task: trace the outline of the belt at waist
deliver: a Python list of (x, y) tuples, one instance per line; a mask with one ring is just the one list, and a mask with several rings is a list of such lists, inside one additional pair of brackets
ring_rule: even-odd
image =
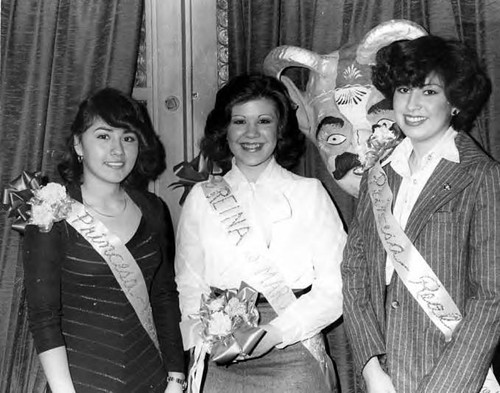
[[(297, 299), (298, 298), (307, 293), (310, 292), (312, 286), (310, 284), (309, 286), (303, 289), (294, 289), (292, 290)], [(266, 298), (260, 292), (259, 294), (257, 304), (268, 304), (268, 302)]]

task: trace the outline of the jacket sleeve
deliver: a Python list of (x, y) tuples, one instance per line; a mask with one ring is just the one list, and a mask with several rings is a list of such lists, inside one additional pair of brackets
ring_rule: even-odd
[(461, 393), (478, 392), (481, 388), (500, 336), (500, 164), (493, 164), (475, 175), (483, 178), (478, 181), (480, 185), (475, 200), (475, 206), (469, 232), (469, 237), (468, 296), (462, 321), (453, 335), (452, 341), (448, 344), (432, 370), (419, 385), (418, 393), (448, 392)]
[[(363, 223), (371, 212), (371, 205), (367, 189), (366, 175), (361, 182), (360, 195), (355, 215), (350, 226), (341, 269), (343, 282), (344, 308), (344, 321), (349, 340), (352, 347), (356, 367), (360, 372), (370, 358), (385, 354), (385, 342), (383, 334), (379, 326), (371, 301), (371, 286), (368, 263), (372, 261), (366, 260), (366, 240), (363, 233)], [(372, 236), (377, 236), (375, 232)]]
[(51, 349), (66, 345), (61, 330), (61, 299), (60, 294), (61, 283), (62, 243), (62, 233), (65, 223), (55, 223), (50, 233), (40, 232), (37, 226), (29, 225), (26, 228), (23, 245), (24, 280), (26, 291), (28, 309), (29, 327), (32, 333), (37, 353), (41, 353)]
[(184, 356), (181, 335), (179, 326), (180, 316), (177, 287), (176, 286), (174, 272), (174, 256), (175, 248), (171, 217), (168, 208), (161, 199), (157, 198), (155, 205), (154, 213), (156, 219), (160, 219), (159, 225), (158, 240), (161, 246), (162, 254), (162, 260), (157, 272), (153, 280), (152, 286), (151, 303), (157, 332), (164, 363), (167, 371), (176, 372), (184, 372)]

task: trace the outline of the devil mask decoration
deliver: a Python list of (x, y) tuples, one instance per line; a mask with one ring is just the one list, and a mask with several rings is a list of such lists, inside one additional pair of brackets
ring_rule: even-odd
[[(357, 197), (362, 172), (358, 155), (366, 149), (367, 140), (377, 126), (391, 127), (395, 126), (391, 100), (386, 99), (371, 83), (371, 67), (374, 63), (376, 52), (382, 47), (394, 41), (404, 39), (413, 39), (427, 34), (423, 28), (412, 22), (405, 20), (392, 20), (383, 23), (368, 32), (359, 44), (347, 46), (326, 55), (320, 55), (314, 52), (294, 46), (280, 46), (271, 51), (266, 57), (264, 63), (264, 72), (281, 79), (298, 107), (297, 114), (300, 129), (315, 145), (334, 180), (345, 192)], [(287, 67), (301, 67), (309, 69), (309, 77), (305, 91), (301, 91), (290, 79), (281, 74)]]

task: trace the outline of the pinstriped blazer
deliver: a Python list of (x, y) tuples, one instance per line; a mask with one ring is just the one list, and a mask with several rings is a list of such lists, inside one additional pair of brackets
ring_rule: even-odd
[[(357, 212), (350, 229), (342, 266), (344, 301), (344, 315), (348, 336), (353, 348), (356, 366), (359, 373), (370, 358), (377, 355), (391, 377), (398, 393), (461, 393), (472, 393), (480, 390), (500, 335), (500, 165), (486, 156), (467, 134), (459, 133), (456, 142), (460, 157), (460, 164), (442, 160), (426, 184), (411, 213), (405, 230), (407, 235), (439, 278), (454, 300), (464, 317), (454, 334), (451, 343), (445, 343), (443, 334), (436, 328), (395, 273), (389, 286), (385, 285), (385, 272), (386, 254), (378, 237), (367, 187), (366, 175), (362, 180)], [(402, 178), (387, 164), (385, 170), (395, 197)]]

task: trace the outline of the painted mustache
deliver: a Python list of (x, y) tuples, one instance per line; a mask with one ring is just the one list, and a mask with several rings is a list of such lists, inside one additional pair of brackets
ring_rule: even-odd
[(358, 158), (358, 155), (350, 152), (345, 152), (335, 158), (335, 165), (336, 169), (333, 173), (334, 180), (339, 180), (343, 178), (350, 170), (361, 165), (361, 163)]

